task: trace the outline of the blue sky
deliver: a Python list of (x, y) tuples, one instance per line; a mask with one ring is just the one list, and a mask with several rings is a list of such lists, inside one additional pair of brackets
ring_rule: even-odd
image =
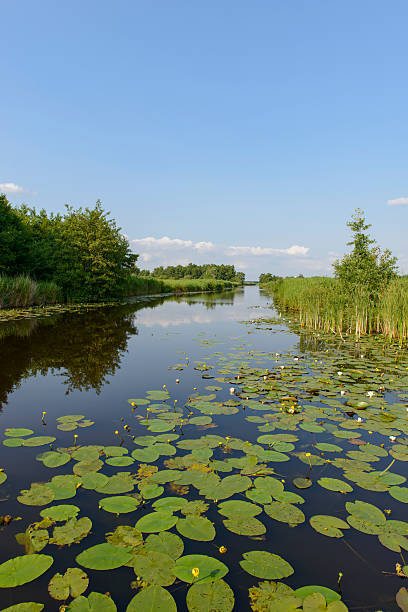
[(343, 253), (348, 236), (345, 223), (357, 206), (364, 209), (378, 243), (398, 256), (402, 270), (408, 273), (408, 153), (408, 96), (406, 28), (408, 13), (407, 1), (268, 1), (216, 0), (197, 1), (75, 0), (68, 2), (20, 0), (4, 0), (0, 4), (2, 31), (0, 118), (0, 190), (5, 190), (10, 200), (60, 212), (65, 204), (92, 205), (99, 197), (132, 241), (135, 251), (142, 254), (141, 266), (210, 261), (233, 263), (254, 279), (262, 270), (283, 274), (328, 274), (332, 259)]

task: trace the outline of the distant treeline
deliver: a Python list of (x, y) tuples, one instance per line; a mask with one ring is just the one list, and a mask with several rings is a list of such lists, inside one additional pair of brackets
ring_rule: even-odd
[(139, 276), (151, 276), (155, 278), (168, 279), (211, 279), (229, 281), (233, 281), (243, 283), (245, 279), (245, 273), (236, 271), (234, 265), (223, 265), (209, 264), (199, 265), (190, 263), (184, 266), (180, 265), (163, 267), (164, 266), (156, 267), (153, 271), (145, 270), (139, 270)]

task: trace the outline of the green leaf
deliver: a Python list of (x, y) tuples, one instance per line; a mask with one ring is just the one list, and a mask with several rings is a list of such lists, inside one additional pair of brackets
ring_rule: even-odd
[(130, 550), (135, 554), (139, 552), (143, 546), (143, 537), (142, 533), (133, 527), (125, 525), (121, 525), (116, 528), (114, 532), (110, 532), (106, 534), (106, 538), (109, 544)]
[(320, 593), (325, 597), (327, 604), (340, 600), (340, 594), (326, 587), (322, 586), (314, 585), (307, 586), (301, 587), (295, 590), (294, 593), (295, 594), (302, 599), (306, 598), (309, 595), (313, 593)]
[(150, 463), (154, 462), (158, 459), (159, 455), (159, 451), (153, 446), (148, 446), (141, 449), (135, 449), (131, 454), (134, 459), (140, 462), (146, 463)]
[(215, 537), (215, 530), (213, 524), (207, 518), (199, 516), (191, 516), (186, 519), (179, 519), (177, 522), (176, 527), (181, 535), (190, 539), (201, 541), (212, 541)]
[(339, 479), (323, 477), (317, 481), (320, 486), (327, 489), (332, 491), (343, 492), (352, 492), (353, 488), (347, 483)]
[(133, 458), (126, 456), (115, 456), (106, 459), (106, 464), (118, 467), (125, 467), (130, 465), (134, 463), (135, 462)]
[(293, 480), (293, 483), (296, 488), (301, 489), (306, 489), (311, 487), (313, 483), (311, 479), (309, 478), (304, 478), (298, 477)]
[(39, 506), (48, 504), (54, 500), (55, 494), (53, 490), (49, 486), (42, 484), (33, 482), (29, 490), (22, 490), (17, 498), (18, 501), (24, 505)]
[(51, 597), (58, 600), (65, 600), (69, 597), (78, 597), (86, 590), (89, 584), (89, 580), (86, 573), (78, 568), (68, 568), (63, 576), (58, 573), (53, 576), (48, 585), (48, 590)]
[(132, 512), (136, 510), (140, 503), (138, 500), (133, 497), (127, 496), (115, 496), (111, 497), (104, 498), (99, 501), (99, 506), (105, 510), (111, 513), (117, 514), (126, 513)]
[(347, 502), (346, 507), (347, 511), (355, 517), (361, 520), (366, 521), (378, 525), (382, 525), (386, 523), (386, 518), (383, 512), (375, 506), (371, 504), (357, 500), (356, 502)]
[(111, 598), (106, 595), (95, 592), (91, 592), (88, 597), (80, 596), (73, 600), (66, 609), (66, 612), (117, 612), (117, 607)]
[(32, 602), (29, 602), (25, 603), (15, 604), (7, 608), (2, 610), (1, 612), (41, 612), (44, 608), (44, 604), (41, 604)]
[(186, 601), (189, 612), (230, 612), (234, 609), (235, 600), (233, 591), (224, 580), (218, 580), (211, 583), (198, 583), (192, 584), (187, 593)]
[(68, 453), (49, 451), (44, 453), (37, 457), (38, 461), (39, 460), (47, 467), (53, 468), (61, 466), (69, 462), (71, 458)]
[(240, 562), (241, 567), (250, 574), (259, 578), (276, 579), (287, 577), (294, 573), (294, 570), (291, 565), (278, 555), (263, 551), (252, 551), (243, 553), (244, 560)]
[(22, 585), (32, 581), (39, 577), (49, 569), (53, 563), (53, 557), (41, 554), (29, 554), (22, 556), (18, 556), (8, 560), (0, 565), (0, 588), (14, 587)]
[(162, 552), (168, 554), (172, 559), (176, 559), (181, 556), (184, 550), (184, 544), (181, 538), (175, 534), (165, 531), (163, 531), (157, 534), (152, 534), (148, 536), (145, 542), (145, 549), (148, 551)]
[[(185, 582), (189, 583), (193, 582), (199, 584), (213, 582), (222, 578), (229, 572), (228, 567), (217, 559), (204, 555), (186, 555), (176, 559), (175, 570), (176, 577)], [(200, 571), (198, 577), (193, 577), (192, 570), (196, 568)]]
[(25, 428), (8, 428), (4, 431), (5, 435), (9, 437), (22, 438), (26, 436), (32, 435), (34, 433), (33, 430)]
[(265, 512), (272, 518), (281, 522), (287, 523), (291, 525), (296, 525), (305, 522), (305, 516), (303, 512), (296, 506), (288, 503), (282, 502), (271, 502), (273, 503), (264, 507)]
[(263, 534), (266, 532), (266, 528), (264, 524), (256, 518), (245, 515), (241, 515), (236, 517), (232, 519), (227, 519), (223, 521), (224, 526), (230, 531), (239, 535), (254, 536), (258, 536)]
[(350, 527), (346, 522), (339, 518), (327, 515), (315, 515), (310, 518), (310, 524), (314, 530), (326, 536), (331, 537), (336, 537), (338, 538), (343, 536), (341, 529), (347, 529)]
[(23, 446), (29, 447), (33, 447), (40, 446), (52, 443), (56, 440), (56, 438), (51, 436), (37, 436), (39, 437), (34, 437), (26, 439), (24, 439), (23, 444)]
[(406, 487), (392, 486), (389, 490), (389, 494), (395, 499), (403, 503), (408, 503), (408, 487)]
[(87, 536), (92, 527), (92, 521), (87, 517), (83, 517), (77, 520), (75, 517), (68, 520), (64, 525), (54, 527), (53, 536), (50, 542), (58, 545), (59, 546), (70, 545), (74, 543), (78, 543)]
[(161, 511), (151, 513), (144, 516), (138, 520), (135, 526), (139, 531), (147, 533), (153, 533), (162, 531), (167, 530), (174, 526), (179, 519), (175, 516), (168, 512)]
[(179, 497), (165, 497), (157, 500), (153, 503), (153, 508), (156, 510), (174, 512), (179, 510), (188, 503), (186, 499)]
[(105, 543), (96, 545), (81, 552), (76, 558), (77, 563), (88, 569), (103, 570), (115, 569), (127, 564), (131, 559), (134, 554), (127, 549), (114, 546), (108, 543)]
[(177, 612), (177, 606), (171, 594), (165, 589), (159, 586), (153, 586), (155, 585), (144, 588), (132, 598), (127, 607), (125, 612)]
[(133, 557), (132, 562), (134, 568), (135, 574), (141, 578), (142, 580), (151, 584), (162, 586), (170, 586), (174, 581), (176, 577), (174, 573), (174, 559), (165, 553), (156, 551), (149, 551), (149, 554), (138, 554)]
[(77, 506), (73, 505), (57, 505), (59, 506), (54, 506), (41, 510), (40, 515), (44, 518), (48, 518), (54, 521), (65, 521), (72, 518), (76, 517), (80, 510)]

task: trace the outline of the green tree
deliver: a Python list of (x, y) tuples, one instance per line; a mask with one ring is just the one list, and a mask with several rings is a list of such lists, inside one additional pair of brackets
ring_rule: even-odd
[(381, 251), (375, 240), (371, 239), (367, 231), (372, 225), (367, 224), (362, 210), (356, 209), (351, 221), (346, 223), (353, 233), (353, 239), (346, 244), (353, 247), (352, 251), (344, 255), (343, 260), (336, 260), (333, 265), (336, 276), (348, 292), (355, 293), (362, 290), (369, 293), (370, 297), (375, 299), (379, 293), (391, 280), (397, 276), (397, 260), (388, 249)]
[(30, 255), (31, 237), (30, 233), (22, 222), (16, 210), (10, 204), (4, 194), (0, 194), (0, 274), (6, 274), (12, 276), (19, 274), (25, 274), (29, 272), (30, 264)]

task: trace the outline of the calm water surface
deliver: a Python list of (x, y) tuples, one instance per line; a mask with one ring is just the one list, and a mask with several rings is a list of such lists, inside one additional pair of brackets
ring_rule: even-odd
[[(270, 300), (254, 286), (232, 292), (139, 300), (131, 304), (0, 325), (0, 432), (9, 427), (29, 427), (38, 435), (56, 435), (55, 447), (72, 445), (73, 433), (56, 430), (56, 417), (68, 414), (82, 414), (96, 422), (92, 427), (77, 430), (80, 444), (116, 445), (118, 441), (114, 432), (129, 424), (133, 436), (148, 433), (131, 412), (127, 399), (144, 397), (147, 390), (166, 388), (181, 407), (192, 394), (194, 386), (204, 395), (206, 385), (215, 384), (224, 388), (216, 398), (228, 399), (230, 385), (203, 379), (200, 371), (194, 370), (195, 360), (214, 366), (221, 355), (233, 355), (242, 350), (302, 354), (298, 336), (290, 332), (282, 325), (266, 331), (241, 323), (259, 317), (271, 317)], [(280, 555), (294, 567), (295, 573), (282, 581), (294, 588), (310, 584), (320, 584), (336, 589), (338, 572), (343, 571), (343, 599), (350, 609), (396, 611), (395, 594), (402, 584), (401, 579), (381, 573), (380, 568), (392, 569), (397, 555), (379, 545), (377, 538), (351, 530), (347, 538), (333, 539), (318, 535), (309, 527), (307, 519), (314, 514), (339, 514), (338, 494), (325, 491), (325, 507), (321, 507), (317, 487), (300, 492), (307, 502), (302, 507), (307, 521), (293, 529), (264, 515), (261, 520), (267, 527), (266, 539), (258, 540), (233, 534), (224, 527), (213, 502), (207, 515), (215, 524), (217, 537), (210, 543), (185, 540), (185, 554), (201, 553), (220, 558), (231, 570), (225, 579), (234, 590), (237, 610), (249, 610), (248, 589), (260, 581), (242, 570), (239, 564), (242, 553), (251, 550), (266, 550)], [(43, 602), (46, 610), (58, 610), (59, 603), (47, 596), (47, 583), (54, 574), (76, 566), (75, 556), (84, 549), (104, 541), (104, 534), (123, 524), (133, 525), (140, 516), (151, 511), (151, 507), (118, 517), (97, 509), (95, 492), (79, 489), (76, 498), (58, 503), (72, 503), (81, 507), (80, 516), (89, 516), (93, 522), (92, 533), (80, 543), (60, 549), (50, 544), (41, 552), (55, 557), (54, 565), (42, 577), (24, 586), (0, 590), (0, 609), (24, 601)], [(1, 488), (0, 513), (23, 517), (0, 531), (0, 563), (23, 553), (14, 536), (39, 518), (40, 507), (25, 506), (16, 502), (16, 494), (34, 482), (48, 481), (53, 475), (68, 473), (67, 466), (50, 470), (34, 459), (36, 455), (47, 448), (6, 448), (0, 444), (0, 464), (9, 476)], [(110, 572), (86, 570), (90, 578), (90, 591), (110, 592), (119, 610), (123, 610), (135, 592), (128, 586), (135, 577), (132, 569), (124, 567)], [(214, 417), (217, 427), (206, 430), (205, 434), (229, 435), (254, 442), (260, 434), (255, 424), (244, 420), (245, 413), (241, 411), (236, 415)], [(273, 465), (289, 484), (293, 477), (305, 475), (304, 465), (297, 460)], [(177, 582), (169, 588), (180, 610), (185, 610), (186, 583)], [(374, 493), (372, 502), (382, 508), (392, 507), (388, 494)], [(168, 369), (185, 360), (187, 354), (190, 366), (182, 371)], [(308, 444), (316, 439), (312, 434), (299, 431), (297, 435)], [(200, 437), (199, 427), (185, 430), (185, 438)], [(278, 360), (271, 360), (257, 366), (275, 368)], [(107, 465), (103, 470), (108, 476), (119, 470)], [(229, 550), (223, 557), (217, 553), (222, 544)], [(325, 470), (325, 476), (342, 477), (339, 473)], [(393, 518), (406, 519), (399, 509)], [(322, 434), (318, 441), (334, 441)], [(41, 420), (42, 411), (47, 412), (45, 425)], [(364, 491), (364, 500), (370, 501), (370, 492)]]

